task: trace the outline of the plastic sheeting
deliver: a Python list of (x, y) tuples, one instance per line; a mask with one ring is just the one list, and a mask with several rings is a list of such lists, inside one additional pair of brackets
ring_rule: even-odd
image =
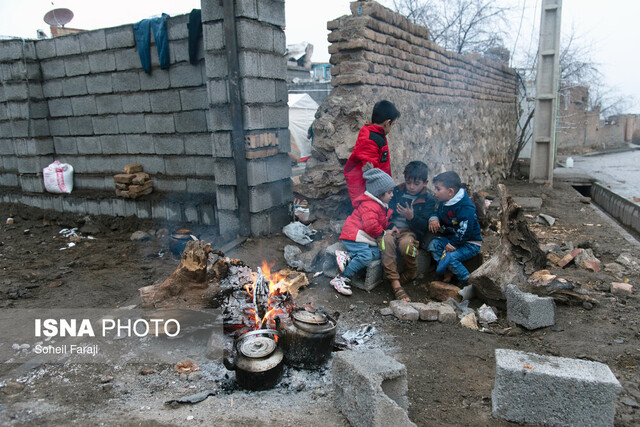
[(315, 114), (319, 106), (307, 93), (300, 94), (288, 94), (289, 118), (289, 128), (291, 140), (291, 153), (294, 158), (299, 159), (303, 159), (308, 158), (311, 154), (311, 140), (307, 138), (308, 130), (315, 118)]

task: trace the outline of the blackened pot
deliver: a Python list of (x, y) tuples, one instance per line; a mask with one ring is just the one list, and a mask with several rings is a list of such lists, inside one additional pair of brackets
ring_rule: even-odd
[(277, 329), (280, 334), (280, 343), (283, 349), (285, 362), (289, 365), (304, 369), (317, 369), (321, 367), (328, 361), (334, 345), (337, 322), (335, 318), (323, 313), (303, 309), (295, 311), (288, 318), (282, 319), (276, 318)]
[(247, 333), (238, 338), (234, 343), (233, 358), (225, 357), (223, 361), (226, 368), (235, 371), (236, 381), (242, 388), (255, 391), (271, 389), (277, 385), (282, 378), (284, 363), (282, 350), (273, 338), (279, 334), (273, 330), (255, 330)]

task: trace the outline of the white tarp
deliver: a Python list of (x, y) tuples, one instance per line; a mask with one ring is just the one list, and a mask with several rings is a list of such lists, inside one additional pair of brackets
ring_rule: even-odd
[(315, 114), (319, 106), (309, 95), (305, 93), (288, 95), (289, 117), (289, 128), (291, 139), (291, 152), (293, 156), (298, 159), (307, 157), (311, 155), (311, 140), (307, 138), (308, 130), (315, 118)]

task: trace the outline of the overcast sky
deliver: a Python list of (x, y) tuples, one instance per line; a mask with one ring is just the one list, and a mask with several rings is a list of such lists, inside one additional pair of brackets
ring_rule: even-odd
[[(621, 93), (627, 93), (636, 99), (631, 112), (640, 113), (640, 80), (638, 73), (640, 62), (635, 46), (640, 39), (640, 26), (637, 21), (640, 16), (640, 0), (563, 0), (563, 33), (575, 27), (575, 33), (581, 36), (581, 43), (593, 44), (592, 59), (598, 63), (610, 86), (614, 87)], [(42, 18), (46, 12), (54, 8), (70, 8), (74, 13), (74, 18), (67, 26), (72, 28), (95, 29), (131, 23), (165, 12), (172, 16), (187, 13), (192, 9), (200, 7), (200, 0), (110, 0), (106, 1), (78, 0), (0, 0), (0, 35), (35, 38), (37, 28), (50, 32)], [(329, 61), (326, 22), (349, 13), (349, 0), (286, 0), (287, 43), (309, 42), (314, 45), (313, 62), (325, 62)], [(516, 50), (530, 49), (530, 35), (537, 35), (541, 0), (502, 0), (506, 4), (514, 7), (511, 23), (515, 34), (521, 28)], [(515, 37), (507, 42), (507, 47), (512, 50)], [(520, 16), (524, 9), (524, 19), (521, 27)], [(380, 0), (384, 4), (390, 5), (392, 0)]]

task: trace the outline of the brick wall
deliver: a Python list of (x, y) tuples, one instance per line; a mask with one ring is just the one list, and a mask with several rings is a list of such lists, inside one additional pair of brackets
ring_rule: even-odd
[[(230, 217), (237, 217), (234, 187), (235, 168), (226, 161), (233, 157), (229, 134), (230, 106), (228, 96), (228, 75), (222, 1), (202, 0), (204, 42), (200, 44), (199, 62), (191, 66), (188, 56), (188, 15), (173, 17), (168, 20), (170, 69), (160, 70), (154, 39), (151, 44), (152, 74), (143, 72), (135, 44), (132, 24), (42, 40), (0, 40), (0, 153), (1, 157), (0, 186), (5, 187), (2, 201), (27, 203), (45, 208), (82, 213), (116, 215), (137, 215), (142, 218), (208, 224), (215, 224), (224, 218), (220, 228), (232, 234), (238, 227)], [(288, 143), (285, 71), (284, 2), (268, 0), (235, 0), (236, 21), (241, 77), (242, 107), (246, 134), (272, 134), (271, 147), (252, 154), (246, 173), (252, 176), (251, 193), (252, 233), (259, 234), (271, 231), (291, 198), (290, 167), (286, 159)], [(138, 200), (115, 199), (113, 177), (128, 163), (141, 163), (154, 182), (154, 194)], [(52, 195), (44, 192), (41, 171), (55, 159), (74, 166), (74, 192), (70, 195)]]
[(387, 99), (395, 103), (402, 115), (389, 137), (393, 173), (398, 183), (402, 181), (401, 172), (408, 161), (423, 160), (429, 165), (432, 176), (444, 170), (455, 170), (468, 182), (477, 186), (488, 185), (500, 177), (509, 167), (517, 120), (515, 72), (506, 66), (477, 54), (463, 55), (447, 51), (428, 40), (428, 29), (414, 24), (404, 17), (374, 2), (352, 2), (351, 7), (352, 15), (342, 17), (328, 23), (331, 58), (334, 90), (321, 106), (319, 116), (314, 125), (314, 154), (307, 167), (302, 190), (311, 197), (331, 197), (345, 189), (341, 169), (354, 146), (359, 128), (370, 120), (372, 107), (378, 100)]

